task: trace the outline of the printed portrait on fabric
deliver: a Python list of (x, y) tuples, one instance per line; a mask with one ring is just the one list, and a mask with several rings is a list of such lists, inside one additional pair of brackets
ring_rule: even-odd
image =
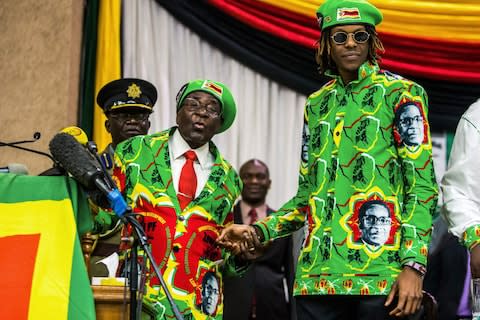
[(217, 307), (220, 301), (220, 297), (221, 293), (220, 288), (220, 283), (214, 272), (209, 271), (204, 274), (202, 281), (201, 287), (200, 302), (198, 306), (202, 312), (208, 315), (213, 315), (217, 312)]
[(372, 200), (364, 203), (360, 208), (358, 213), (359, 227), (361, 235), (361, 241), (369, 245), (380, 246), (386, 243), (390, 236), (391, 224), (392, 221), (390, 212), (388, 207), (382, 200)]
[(302, 145), (301, 158), (303, 162), (307, 163), (308, 161), (308, 150), (309, 148), (308, 143), (310, 135), (308, 125), (306, 124), (305, 123), (303, 127), (302, 138)]
[(400, 217), (398, 216), (399, 207), (394, 197), (384, 197), (382, 192), (377, 188), (373, 188), (375, 191), (370, 191), (367, 197), (360, 194), (352, 199), (351, 211), (341, 219), (341, 225), (348, 234), (346, 239), (348, 247), (355, 250), (363, 250), (370, 258), (376, 258), (385, 250), (397, 250), (400, 244)]
[(425, 115), (423, 114), (422, 109), (415, 101), (408, 101), (398, 106), (395, 111), (395, 139), (398, 146), (417, 147), (427, 142), (427, 138), (425, 132), (427, 132), (426, 127)]

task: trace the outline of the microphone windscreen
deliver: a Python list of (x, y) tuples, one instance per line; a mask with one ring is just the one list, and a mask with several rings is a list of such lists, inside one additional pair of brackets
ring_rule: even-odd
[(96, 165), (95, 166), (94, 160), (90, 154), (86, 150), (74, 137), (66, 133), (57, 133), (49, 143), (50, 151), (54, 159), (58, 161), (59, 164), (79, 182), (84, 186), (88, 188), (94, 188), (94, 176), (102, 173)]
[(70, 126), (65, 128), (64, 128), (59, 132), (63, 132), (68, 134), (72, 136), (82, 145), (86, 145), (88, 141), (88, 139), (87, 135), (81, 128), (74, 126)]

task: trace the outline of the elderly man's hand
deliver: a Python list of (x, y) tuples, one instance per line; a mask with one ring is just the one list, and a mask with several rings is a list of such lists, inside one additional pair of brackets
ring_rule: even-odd
[(252, 260), (262, 256), (268, 246), (269, 245), (262, 245), (253, 226), (247, 225), (234, 224), (222, 230), (222, 232), (217, 240), (217, 244), (245, 260)]

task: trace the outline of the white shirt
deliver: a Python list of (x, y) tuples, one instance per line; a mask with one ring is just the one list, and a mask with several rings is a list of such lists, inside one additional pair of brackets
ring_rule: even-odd
[(196, 153), (197, 159), (194, 163), (194, 168), (197, 179), (197, 187), (195, 196), (197, 197), (204, 187), (207, 181), (214, 163), (214, 156), (209, 151), (209, 142), (196, 149), (192, 149), (183, 138), (177, 129), (169, 139), (168, 143), (169, 145), (169, 151), (172, 175), (174, 186), (177, 193), (178, 193), (178, 187), (181, 171), (186, 160), (183, 154), (187, 151), (192, 150)]
[(444, 204), (442, 208), (442, 213), (449, 225), (450, 231), (456, 236), (461, 238), (465, 230), (469, 227), (476, 225), (480, 225), (480, 99), (473, 103), (462, 116), (458, 124), (453, 143), (447, 170), (442, 180), (441, 185)]

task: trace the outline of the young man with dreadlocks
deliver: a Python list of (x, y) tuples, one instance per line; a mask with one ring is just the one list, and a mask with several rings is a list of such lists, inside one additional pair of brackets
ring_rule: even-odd
[[(382, 15), (376, 7), (364, 0), (326, 0), (317, 11), (319, 24), (322, 31), (316, 56), (320, 72), (334, 79), (308, 97), (305, 108), (302, 154), (297, 195), (275, 213), (251, 226), (235, 225), (224, 230), (218, 242), (236, 253), (255, 252), (260, 247), (257, 238), (263, 243), (289, 234), (306, 224), (305, 237), (298, 262), (294, 287), (298, 319), (392, 319), (413, 314), (421, 307), (423, 277), (425, 270), (432, 223), (432, 214), (436, 206), (437, 193), (431, 151), (431, 141), (427, 119), (427, 97), (423, 88), (417, 84), (378, 67), (378, 52), (384, 50), (375, 28), (382, 20)], [(417, 106), (422, 117), (403, 117), (404, 125), (419, 122), (424, 138), (418, 145), (406, 144), (400, 136), (395, 114), (406, 104)], [(364, 241), (364, 231), (368, 229), (369, 242)], [(380, 216), (375, 208), (385, 208)], [(388, 230), (388, 234), (383, 236), (381, 230)]]

